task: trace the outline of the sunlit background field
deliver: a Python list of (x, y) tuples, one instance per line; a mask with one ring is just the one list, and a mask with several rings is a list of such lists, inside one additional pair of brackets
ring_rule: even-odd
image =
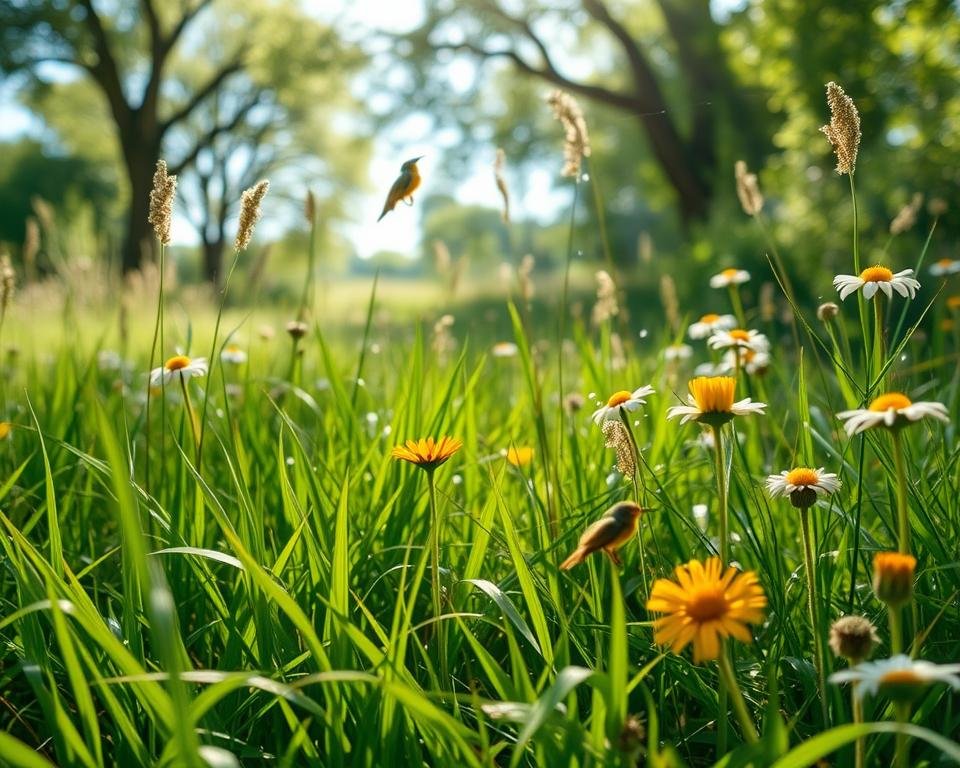
[(960, 255), (957, 244), (960, 16), (954, 3), (635, 0), (310, 3), (287, 0), (14, 0), (0, 6), (0, 766), (89, 766), (936, 766), (960, 763), (960, 449)]

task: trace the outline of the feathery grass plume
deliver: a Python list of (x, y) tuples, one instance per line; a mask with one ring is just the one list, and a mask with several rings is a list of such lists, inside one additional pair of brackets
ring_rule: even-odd
[(622, 422), (617, 420), (602, 421), (601, 428), (604, 438), (605, 447), (615, 449), (617, 470), (626, 477), (633, 478), (636, 472), (636, 464), (631, 444), (626, 428)]
[(150, 198), (148, 222), (152, 225), (157, 238), (162, 245), (169, 245), (172, 219), (173, 205), (176, 189), (177, 177), (169, 175), (166, 162), (161, 159), (157, 161)]
[(16, 274), (14, 270), (8, 253), (5, 250), (0, 257), (0, 317), (4, 316), (8, 307), (12, 300), (15, 288)]
[(680, 326), (679, 304), (677, 295), (676, 284), (671, 275), (665, 274), (661, 276), (659, 288), (665, 317), (669, 328), (672, 333), (676, 333)]
[(745, 213), (750, 216), (757, 216), (763, 208), (764, 200), (759, 188), (757, 175), (748, 171), (745, 161), (738, 160), (735, 164), (736, 191), (742, 207)]
[(827, 100), (831, 113), (830, 123), (821, 127), (821, 131), (826, 135), (834, 150), (837, 160), (836, 171), (840, 174), (854, 174), (861, 133), (859, 114), (853, 101), (836, 82), (831, 81), (826, 86)]
[(532, 254), (526, 254), (522, 259), (517, 271), (517, 275), (521, 297), (527, 302), (531, 301), (535, 293), (534, 284), (532, 280), (532, 274), (535, 264), (535, 260)]
[(547, 101), (553, 110), (554, 116), (562, 125), (565, 133), (564, 142), (564, 156), (565, 162), (561, 176), (579, 178), (583, 158), (590, 156), (591, 150), (587, 127), (582, 110), (575, 98), (568, 93), (558, 89), (554, 91), (548, 96)]
[(591, 316), (593, 324), (599, 326), (619, 313), (619, 308), (616, 296), (616, 286), (611, 276), (604, 270), (599, 270), (595, 275), (597, 286), (596, 299)]
[(500, 193), (503, 203), (501, 214), (502, 221), (506, 224), (510, 224), (510, 200), (509, 193), (504, 174), (505, 160), (505, 151), (501, 148), (497, 148), (493, 168), (496, 185)]
[(924, 200), (924, 195), (917, 191), (912, 197), (910, 202), (902, 207), (890, 224), (889, 229), (891, 235), (897, 235), (907, 231), (916, 224), (917, 216)]
[(242, 193), (241, 200), (241, 209), (238, 230), (235, 242), (235, 250), (240, 251), (246, 250), (253, 236), (256, 223), (260, 219), (262, 212), (260, 206), (269, 188), (269, 180), (262, 180)]

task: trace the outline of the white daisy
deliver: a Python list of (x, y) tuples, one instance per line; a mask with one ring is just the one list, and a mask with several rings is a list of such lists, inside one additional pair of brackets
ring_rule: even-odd
[(718, 367), (725, 373), (733, 372), (735, 365), (735, 355), (739, 354), (740, 367), (749, 375), (761, 375), (766, 372), (772, 362), (768, 351), (745, 349), (736, 350), (728, 349)]
[(945, 405), (939, 402), (923, 401), (915, 403), (901, 393), (892, 392), (882, 395), (874, 399), (866, 409), (855, 409), (838, 413), (837, 418), (845, 422), (844, 427), (848, 435), (853, 435), (874, 427), (883, 426), (890, 428), (899, 427), (926, 417), (934, 418), (949, 424), (948, 412)]
[(856, 695), (861, 698), (868, 694), (882, 694), (898, 700), (908, 700), (925, 687), (935, 683), (942, 683), (948, 685), (955, 690), (960, 690), (960, 664), (948, 664), (940, 665), (922, 660), (914, 660), (902, 653), (891, 658), (869, 662), (863, 662), (854, 667), (836, 672), (829, 677), (831, 683), (857, 682)]
[(732, 370), (732, 362), (729, 367), (722, 363), (705, 362), (697, 365), (694, 370), (694, 377), (713, 377), (725, 375)]
[(173, 379), (183, 380), (206, 375), (208, 370), (206, 358), (198, 358), (192, 359), (185, 355), (177, 355), (168, 359), (163, 366), (153, 369), (150, 375), (150, 386), (157, 386), (162, 382), (168, 385)]
[(790, 470), (785, 470), (778, 474), (768, 476), (765, 482), (767, 490), (771, 497), (789, 497), (794, 506), (799, 508), (812, 506), (818, 495), (828, 496), (840, 489), (841, 483), (836, 474), (824, 472), (824, 468), (814, 469), (803, 467), (798, 467)]
[(750, 280), (750, 275), (747, 271), (734, 268), (728, 268), (711, 277), (709, 283), (711, 288), (721, 288), (733, 285), (738, 285), (746, 282)]
[(624, 390), (616, 392), (608, 399), (607, 403), (596, 410), (592, 415), (593, 421), (598, 425), (610, 420), (619, 419), (622, 411), (631, 412), (636, 410), (647, 402), (644, 398), (656, 392), (652, 386), (647, 385), (632, 392)]
[(960, 260), (947, 259), (945, 258), (931, 264), (928, 270), (930, 274), (937, 277), (955, 274), (960, 272)]
[(755, 330), (734, 329), (730, 330), (720, 330), (714, 333), (708, 340), (708, 346), (712, 349), (722, 349), (737, 348), (760, 352), (767, 352), (770, 347), (769, 341), (765, 335)]
[(833, 285), (837, 289), (842, 300), (862, 288), (864, 298), (869, 300), (880, 290), (889, 298), (891, 298), (894, 290), (902, 297), (913, 299), (921, 284), (912, 276), (913, 270), (907, 269), (894, 274), (889, 268), (877, 265), (863, 270), (859, 276), (847, 275), (839, 275), (834, 278)]
[(674, 344), (667, 347), (663, 350), (663, 356), (666, 361), (675, 361), (688, 359), (692, 356), (693, 350), (689, 345), (684, 344)]
[(519, 350), (518, 346), (514, 342), (505, 341), (494, 344), (491, 351), (492, 356), (498, 358), (508, 358), (516, 356)]
[(736, 416), (763, 412), (767, 404), (752, 402), (750, 398), (734, 402), (736, 382), (732, 377), (697, 377), (688, 383), (689, 393), (687, 406), (674, 406), (668, 409), (667, 418), (682, 417), (681, 424), (691, 420), (712, 424), (722, 424)]
[(237, 345), (233, 344), (229, 344), (221, 351), (221, 359), (225, 362), (240, 365), (246, 362), (248, 358), (247, 353)]
[(688, 334), (691, 339), (701, 339), (709, 336), (719, 330), (731, 329), (735, 327), (737, 323), (736, 318), (732, 315), (722, 315), (711, 313), (702, 316), (697, 322), (691, 324), (688, 329)]

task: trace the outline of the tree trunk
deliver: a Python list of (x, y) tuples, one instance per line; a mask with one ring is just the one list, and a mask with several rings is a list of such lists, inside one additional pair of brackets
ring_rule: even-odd
[(204, 277), (218, 292), (222, 286), (223, 278), (223, 256), (225, 248), (225, 242), (221, 237), (211, 241), (205, 241), (203, 244), (203, 261)]
[[(644, 114), (640, 116), (642, 126), (649, 140), (654, 156), (677, 194), (678, 208), (682, 224), (686, 225), (698, 220), (705, 219), (708, 213), (712, 192), (703, 172), (698, 173), (682, 140), (675, 131), (672, 123), (666, 122), (657, 115)], [(711, 172), (713, 168), (704, 170)]]
[(156, 241), (152, 228), (148, 221), (153, 174), (160, 152), (151, 149), (151, 142), (135, 139), (131, 142), (124, 142), (124, 155), (130, 187), (130, 197), (124, 241), (122, 248), (121, 260), (123, 273), (127, 274), (140, 269), (146, 260), (152, 260)]

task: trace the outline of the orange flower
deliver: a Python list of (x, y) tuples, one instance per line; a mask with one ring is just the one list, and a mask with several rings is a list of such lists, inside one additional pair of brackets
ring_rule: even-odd
[(407, 440), (404, 445), (395, 446), (392, 450), (391, 454), (393, 458), (406, 461), (428, 470), (434, 469), (445, 462), (461, 448), (463, 444), (461, 439), (444, 436), (435, 441), (433, 437), (417, 440)]

